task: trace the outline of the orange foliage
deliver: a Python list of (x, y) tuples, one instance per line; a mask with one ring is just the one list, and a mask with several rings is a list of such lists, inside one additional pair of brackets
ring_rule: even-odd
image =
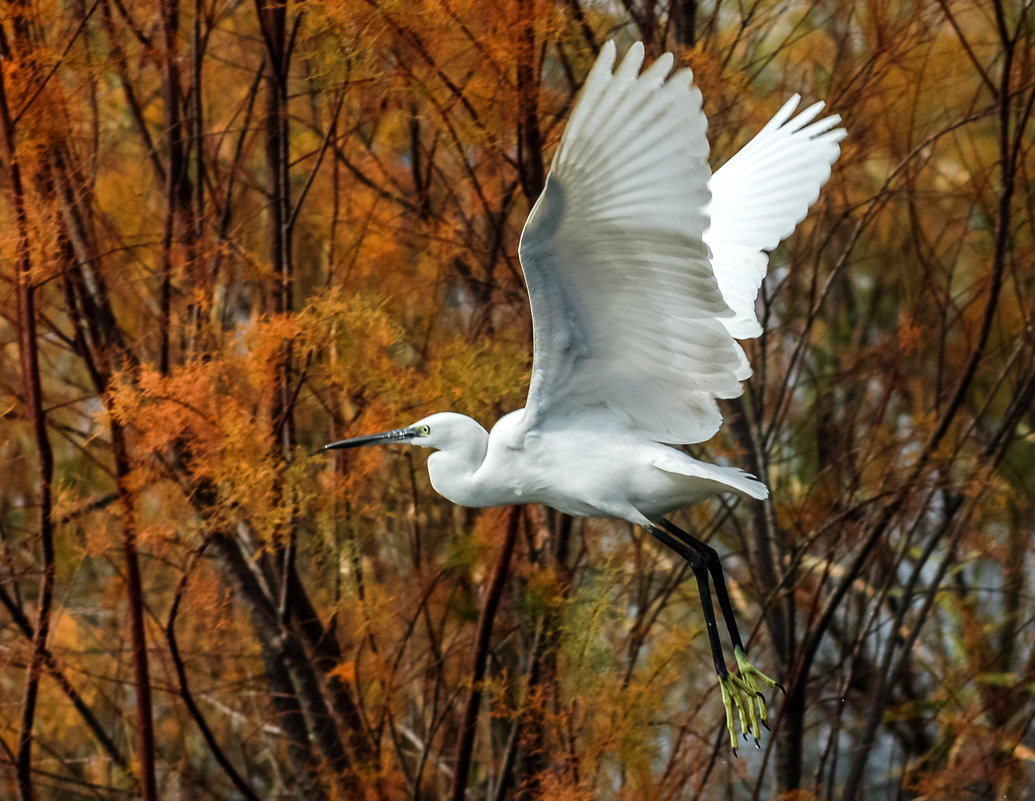
[[(537, 508), (524, 513), (489, 639), (466, 795), (499, 799), (863, 798), (1030, 797), (1031, 579), (1033, 509), (1032, 208), (1032, 34), (1030, 9), (993, 0), (635, 3), (452, 0), (198, 4), (96, 2), (11, 4), (0, 13), (0, 71), (11, 116), (0, 137), (0, 465), (0, 795), (16, 793), (20, 728), (42, 572), (41, 487), (20, 359), (16, 263), (29, 258), (47, 437), (54, 451), (55, 591), (30, 776), (38, 798), (140, 796), (150, 762), (162, 797), (238, 796), (377, 799), (450, 798), (480, 619), (510, 512), (452, 508), (433, 493), (417, 450), (317, 452), (328, 440), (405, 425), (431, 412), (453, 408), (487, 424), (523, 403), (531, 361), (531, 327), (517, 253), (532, 164), (547, 165), (594, 52), (607, 37), (674, 52), (702, 86), (715, 166), (743, 146), (793, 91), (843, 114), (849, 135), (833, 175), (803, 226), (774, 252), (759, 309), (768, 333), (747, 346), (756, 371), (743, 400), (729, 403), (723, 438), (700, 446), (713, 457), (756, 468), (774, 491), (769, 507), (703, 503), (684, 518), (722, 553), (737, 617), (750, 625), (753, 660), (786, 683), (760, 756), (731, 761), (715, 737), (721, 714), (693, 573), (623, 523), (569, 521)], [(141, 750), (130, 617), (142, 611), (156, 747)], [(126, 551), (137, 550), (143, 585), (135, 598)]]

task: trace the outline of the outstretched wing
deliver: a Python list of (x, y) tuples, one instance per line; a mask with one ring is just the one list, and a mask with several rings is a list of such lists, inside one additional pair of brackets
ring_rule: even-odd
[(606, 413), (662, 442), (689, 443), (710, 439), (722, 421), (714, 398), (738, 396), (747, 371), (743, 353), (723, 323), (734, 318), (717, 284), (702, 237), (708, 225), (705, 209), (709, 200), (706, 119), (689, 69), (669, 74), (673, 58), (667, 53), (641, 74), (643, 45), (633, 45), (616, 70), (614, 42), (607, 42), (587, 78), (551, 166), (546, 185), (523, 230), (519, 250), (532, 308), (535, 356), (523, 427), (531, 431), (553, 415)]
[(712, 200), (706, 210), (711, 223), (704, 233), (704, 241), (710, 249), (712, 265), (721, 293), (736, 315), (723, 321), (730, 333), (738, 339), (758, 337), (763, 331), (755, 315), (754, 303), (768, 264), (767, 251), (774, 249), (805, 216), (830, 174), (831, 166), (840, 153), (838, 142), (847, 134), (843, 128), (834, 128), (840, 121), (840, 116), (832, 115), (813, 122), (823, 108), (823, 103), (813, 104), (792, 119), (801, 97), (794, 95), (754, 138), (715, 173), (708, 182)]

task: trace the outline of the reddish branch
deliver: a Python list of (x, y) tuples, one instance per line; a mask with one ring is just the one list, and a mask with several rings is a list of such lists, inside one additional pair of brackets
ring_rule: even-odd
[[(308, 655), (314, 647), (282, 621), (274, 602), (253, 573), (250, 562), (232, 536), (217, 531), (211, 538), (211, 545), (218, 553), (240, 597), (248, 603), (254, 627), (262, 644), (263, 657), (279, 722), (287, 735), (289, 754), (294, 764), (303, 797), (311, 798), (320, 791), (316, 769), (318, 760), (314, 748), (318, 749), (337, 777), (342, 796), (346, 798), (361, 798), (361, 788), (344, 744), (335, 726), (335, 714), (323, 694), (315, 660)], [(300, 598), (300, 588), (293, 597)]]
[[(219, 744), (190, 691), (184, 662), (179, 651), (175, 633), (175, 622), (186, 585), (192, 569), (188, 566), (178, 584), (166, 626), (166, 635), (177, 676), (181, 697), (202, 734), (214, 758), (243, 796), (251, 801), (259, 801), (259, 797), (235, 768)], [(204, 544), (192, 560), (192, 565), (202, 553)]]
[(162, 60), (162, 79), (165, 132), (168, 142), (168, 164), (165, 173), (166, 215), (164, 222), (161, 253), (160, 334), (159, 368), (163, 375), (168, 374), (170, 365), (170, 334), (173, 262), (172, 251), (178, 226), (181, 233), (193, 234), (193, 225), (189, 218), (192, 192), (188, 172), (187, 131), (182, 118), (180, 106), (181, 94), (177, 52), (179, 20), (178, 2), (164, 0), (161, 4), (162, 38), (164, 49)]
[(53, 456), (47, 436), (45, 415), (43, 410), (36, 327), (36, 314), (31, 269), (29, 225), (19, 162), (16, 150), (14, 129), (7, 99), (3, 67), (9, 55), (5, 52), (0, 53), (0, 122), (2, 126), (11, 198), (17, 229), (17, 254), (16, 259), (19, 337), (18, 342), (26, 415), (31, 425), (37, 449), (37, 469), (40, 488), (40, 540), (43, 559), (43, 567), (37, 603), (38, 617), (32, 641), (32, 652), (28, 669), (19, 735), (16, 773), (20, 797), (25, 801), (33, 797), (31, 778), (32, 743), (40, 677), (44, 666), (55, 575), (55, 558), (52, 507)]
[[(53, 654), (45, 647), (43, 653), (43, 660), (48, 673), (75, 708), (100, 745), (115, 765), (126, 771), (128, 767), (128, 761), (82, 696), (62, 670)], [(5, 607), (12, 620), (25, 638), (31, 641), (34, 639), (34, 630), (30, 621), (16, 601), (0, 586), (0, 604)], [(56, 524), (62, 524), (60, 518)]]
[(531, 206), (542, 191), (545, 181), (545, 175), (541, 134), (538, 116), (539, 72), (536, 67), (535, 0), (522, 0), (519, 4), (521, 38), (517, 56), (517, 87), (519, 112), (518, 123), (518, 158), (522, 187)]
[[(1000, 183), (991, 279), (980, 331), (949, 403), (920, 456), (913, 476), (918, 477), (919, 470), (936, 451), (960, 408), (977, 373), (994, 323), (1008, 258), (1011, 223), (1011, 207), (1017, 169), (1011, 137), (1010, 84), (1016, 42), (1022, 26), (1018, 24), (1013, 35), (1008, 32), (1002, 2), (996, 0), (994, 8), (1002, 49), (1001, 77), (998, 94), (999, 110), (999, 151)], [(897, 641), (893, 641), (887, 648), (871, 711), (844, 787), (844, 798), (853, 801), (860, 796), (869, 753), (875, 740), (887, 696), (888, 684), (897, 671), (891, 671), (891, 659)], [(967, 514), (947, 514), (955, 526), (954, 542), (961, 536), (979, 495), (969, 499)], [(951, 560), (947, 556), (941, 564), (938, 574), (931, 583), (932, 591), (937, 588)], [(903, 654), (908, 654), (920, 628), (918, 622), (909, 640), (902, 645)], [(919, 560), (910, 583), (916, 579), (923, 563)], [(1016, 135), (1022, 136), (1026, 119), (1017, 126)], [(936, 536), (929, 544), (930, 551), (941, 538)], [(907, 586), (904, 597), (911, 597), (911, 586)], [(905, 604), (897, 618), (903, 618)], [(934, 601), (931, 596), (927, 607)], [(894, 630), (901, 630), (900, 624)]]
[[(3, 80), (0, 75), (0, 121), (3, 127), (18, 236), (19, 349), (21, 355), (27, 411), (37, 442), (41, 491), (41, 540), (44, 563), (39, 600), (39, 618), (35, 630), (19, 742), (17, 777), (22, 799), (31, 798), (31, 757), (32, 733), (39, 677), (46, 660), (46, 642), (54, 580), (54, 553), (51, 486), (54, 462), (46, 436), (36, 341), (36, 316), (30, 272), (28, 220), (25, 209), (25, 192), (15, 149), (13, 128)], [(143, 615), (142, 584), (136, 552), (136, 542), (130, 514), (133, 505), (125, 484), (129, 463), (119, 425), (111, 426), (120, 496), (127, 511), (124, 546), (127, 565), (127, 584), (138, 713), (138, 734), (142, 797), (147, 801), (157, 798), (154, 765), (154, 740)], [(74, 272), (92, 271), (91, 250), (86, 244), (88, 234), (75, 207), (74, 195), (67, 180), (58, 192), (59, 179), (54, 174), (66, 167), (65, 153), (59, 142), (52, 142), (37, 178), (44, 199), (66, 203), (65, 227), (59, 237), (58, 251), (75, 248), (83, 254)], [(77, 343), (87, 351), (116, 337), (112, 332), (97, 329), (114, 328), (106, 297), (90, 311), (109, 311), (108, 315), (91, 313), (86, 320), (76, 321)], [(27, 25), (15, 23), (15, 37), (27, 60), (32, 65), (32, 46)], [(111, 371), (98, 369), (98, 354), (92, 352), (90, 373), (102, 394)], [(98, 273), (87, 284), (102, 292), (104, 283)], [(4, 35), (2, 57), (9, 58)]]
[(129, 61), (121, 40), (115, 29), (109, 2), (105, 1), (101, 6), (101, 21), (108, 36), (107, 44), (117, 76), (124, 93), (129, 111), (133, 119), (145, 150), (158, 180), (163, 186), (166, 182), (165, 169), (151, 135), (140, 103), (129, 77)]
[(130, 472), (130, 465), (122, 427), (113, 421), (110, 426), (118, 483), (118, 489), (123, 509), (123, 552), (126, 565), (127, 598), (130, 616), (131, 642), (137, 712), (137, 731), (140, 766), (141, 795), (144, 801), (157, 801), (157, 789), (155, 771), (155, 748), (153, 716), (143, 605), (143, 594), (133, 510), (133, 497), (127, 483)]
[(477, 626), (471, 686), (459, 733), (451, 793), (451, 801), (463, 801), (472, 756), (482, 690), (481, 685), (484, 680), (490, 647), (490, 641), (494, 620), (508, 575), (521, 517), (521, 508), (509, 507), (503, 542), (490, 581)]
[[(157, 798), (153, 717), (143, 605), (143, 593), (133, 512), (133, 494), (128, 484), (131, 466), (122, 425), (111, 417), (109, 425), (117, 486), (117, 496), (123, 511), (123, 552), (126, 565), (126, 584), (137, 712), (137, 737), (142, 797), (148, 801)], [(76, 332), (75, 341), (99, 396), (103, 397), (114, 370), (114, 360), (121, 358), (131, 362), (131, 356), (121, 345), (121, 334), (116, 324), (105, 285), (99, 272), (87, 278), (84, 274), (90, 268), (87, 260), (80, 259), (74, 268), (66, 272), (66, 294), (69, 314)], [(70, 228), (63, 233), (67, 246), (86, 253), (86, 231), (74, 231)], [(76, 209), (71, 200), (65, 198), (68, 217), (76, 217)]]
[[(548, 513), (551, 532), (549, 562), (559, 581), (558, 602), (546, 607), (535, 638), (528, 672), (526, 694), (530, 704), (518, 720), (514, 745), (520, 744), (524, 755), (521, 774), (512, 782), (520, 787), (518, 798), (539, 798), (544, 792), (540, 777), (546, 768), (549, 749), (546, 738), (547, 732), (542, 712), (546, 699), (558, 692), (558, 674), (557, 654), (561, 639), (563, 618), (563, 602), (571, 591), (572, 577), (568, 562), (574, 518), (558, 512)], [(512, 777), (501, 771), (501, 786), (511, 783)], [(576, 762), (568, 757), (568, 767), (577, 772)], [(632, 666), (631, 662), (625, 681), (631, 676)]]

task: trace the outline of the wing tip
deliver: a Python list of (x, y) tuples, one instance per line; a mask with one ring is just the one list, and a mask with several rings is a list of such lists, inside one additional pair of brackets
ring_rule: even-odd
[(632, 44), (627, 50), (618, 65), (614, 70), (614, 74), (617, 79), (624, 75), (634, 79), (639, 74), (645, 55), (645, 51), (642, 42), (638, 41)]
[(757, 500), (763, 501), (769, 498), (770, 492), (767, 486), (756, 478), (748, 473), (744, 473), (741, 492), (746, 495)]
[(763, 129), (763, 130), (781, 127), (791, 118), (801, 101), (801, 96), (798, 92), (789, 97), (784, 103)]

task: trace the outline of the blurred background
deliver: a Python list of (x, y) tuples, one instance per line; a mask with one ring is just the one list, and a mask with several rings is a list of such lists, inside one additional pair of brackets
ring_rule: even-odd
[[(1032, 189), (1035, 76), (1031, 3), (1002, 0), (709, 0), (303, 1), (11, 0), (0, 12), (0, 796), (27, 799), (564, 799), (1021, 799), (1034, 797), (1033, 497), (1035, 493), (1035, 196)], [(692, 573), (643, 532), (618, 521), (573, 520), (541, 508), (470, 510), (453, 507), (429, 488), (422, 451), (401, 448), (313, 456), (323, 442), (403, 424), (451, 408), (488, 423), (523, 404), (531, 361), (531, 327), (516, 243), (586, 71), (606, 39), (676, 54), (702, 87), (715, 168), (735, 153), (795, 91), (845, 118), (843, 153), (810, 216), (774, 254), (758, 306), (767, 333), (746, 345), (755, 370), (742, 398), (724, 405), (725, 429), (695, 452), (752, 470), (773, 489), (766, 504), (715, 498), (675, 518), (720, 551), (754, 662), (787, 688), (770, 696), (773, 731), (732, 757)]]

